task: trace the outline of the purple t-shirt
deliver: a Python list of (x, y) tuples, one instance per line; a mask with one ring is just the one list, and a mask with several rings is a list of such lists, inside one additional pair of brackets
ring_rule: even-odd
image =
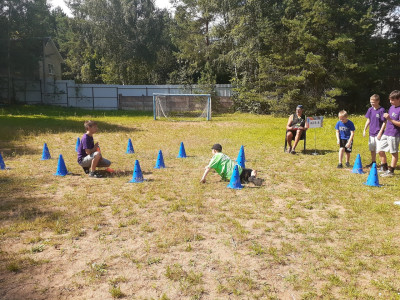
[(370, 107), (365, 115), (366, 118), (370, 119), (369, 130), (369, 134), (372, 138), (373, 137), (377, 136), (380, 130), (383, 123), (384, 123), (385, 119), (383, 116), (386, 110), (382, 107), (375, 109), (372, 107)]
[[(386, 136), (400, 137), (400, 127), (396, 126), (392, 123), (388, 121), (386, 125), (386, 129), (384, 133)], [(396, 121), (400, 121), (400, 106), (396, 107), (392, 105), (389, 109), (388, 113), (391, 118), (392, 119)]]
[(92, 149), (94, 146), (94, 141), (93, 137), (85, 133), (82, 137), (80, 143), (78, 147), (78, 163), (81, 163), (82, 159), (87, 156), (85, 149)]

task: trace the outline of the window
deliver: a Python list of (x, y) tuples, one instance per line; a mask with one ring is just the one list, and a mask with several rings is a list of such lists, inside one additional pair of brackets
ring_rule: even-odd
[(48, 72), (50, 75), (54, 75), (54, 65), (52, 64), (48, 64)]

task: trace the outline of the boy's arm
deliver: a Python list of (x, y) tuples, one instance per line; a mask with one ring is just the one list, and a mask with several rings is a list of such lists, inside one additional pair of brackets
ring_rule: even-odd
[(98, 146), (98, 142), (96, 142), (93, 148), (89, 149), (85, 149), (86, 154), (89, 155), (97, 151)]
[(349, 137), (348, 141), (346, 145), (346, 148), (350, 147), (351, 144), (353, 140), (354, 136), (354, 131), (351, 131), (350, 138)]
[(205, 171), (203, 175), (201, 180), (200, 181), (201, 183), (205, 183), (206, 181), (206, 177), (209, 172), (211, 169), (211, 168), (207, 166), (205, 169)]
[(340, 139), (339, 130), (336, 130), (337, 144), (340, 144)]
[(386, 119), (385, 122), (383, 122), (380, 130), (377, 136), (377, 139), (380, 140), (382, 136), (386, 126)]
[(398, 127), (400, 127), (400, 122), (398, 119), (397, 121), (392, 119), (388, 113), (385, 113), (384, 116), (387, 120), (387, 122), (391, 122), (394, 125)]
[(365, 137), (366, 131), (366, 130), (368, 127), (370, 123), (370, 119), (368, 118), (366, 121), (363, 133), (363, 137)]

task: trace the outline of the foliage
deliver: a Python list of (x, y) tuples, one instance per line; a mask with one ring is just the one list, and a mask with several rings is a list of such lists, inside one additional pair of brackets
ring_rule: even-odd
[[(329, 114), (341, 107), (352, 111), (363, 110), (370, 94), (379, 93), (385, 100), (391, 90), (399, 88), (400, 0), (349, 1), (295, 0), (255, 0), (247, 1), (225, 0), (173, 0), (174, 13), (156, 8), (153, 0), (69, 0), (68, 4), (72, 12), (72, 17), (65, 15), (59, 8), (50, 11), (48, 1), (8, 0), (0, 3), (0, 73), (4, 76), (10, 66), (15, 77), (33, 73), (41, 56), (40, 44), (44, 37), (51, 36), (56, 42), (65, 60), (64, 78), (86, 83), (133, 84), (200, 84), (205, 92), (213, 93), (215, 83), (233, 83), (235, 90), (235, 106), (237, 110), (258, 113), (289, 114), (299, 102), (304, 105), (309, 113)], [(8, 59), (8, 52), (14, 54)]]

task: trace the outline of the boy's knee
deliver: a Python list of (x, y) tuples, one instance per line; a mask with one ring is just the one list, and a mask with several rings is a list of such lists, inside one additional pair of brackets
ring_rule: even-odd
[(102, 157), (100, 152), (94, 152), (94, 153), (93, 157), (96, 158), (101, 158)]

